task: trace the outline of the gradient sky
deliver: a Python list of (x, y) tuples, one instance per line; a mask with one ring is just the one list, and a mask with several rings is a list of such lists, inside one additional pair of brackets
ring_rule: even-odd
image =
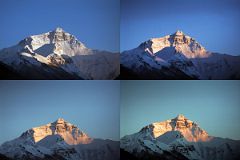
[(83, 131), (93, 138), (98, 138), (119, 140), (119, 99), (120, 81), (0, 81), (0, 113), (1, 129), (0, 144), (8, 140), (11, 140), (19, 136), (28, 129), (56, 121), (60, 117), (73, 124), (79, 127), (79, 129)]
[(41, 34), (53, 30), (57, 27), (62, 27), (65, 31), (74, 35), (89, 48), (119, 52), (119, 21), (120, 0), (42, 0), (38, 1), (30, 0), (0, 0), (0, 20), (1, 24), (0, 35), (0, 48), (5, 48), (17, 44), (21, 40), (30, 35)]
[(121, 102), (120, 109), (121, 107), (120, 126), (121, 126), (120, 133), (121, 137), (128, 134), (136, 133), (143, 127), (154, 122), (165, 121), (165, 120), (175, 118), (178, 114), (182, 114), (189, 119), (199, 124), (201, 128), (205, 130), (211, 135), (225, 138), (240, 139), (240, 125), (239, 127), (240, 119), (240, 81), (121, 81)]
[(121, 46), (120, 51), (131, 49), (136, 47), (141, 43), (151, 38), (164, 36), (173, 33), (177, 30), (181, 30), (186, 34), (194, 38), (209, 51), (224, 53), (235, 55), (240, 55), (240, 47), (239, 43), (240, 29), (240, 0), (121, 0), (121, 40), (120, 38)]

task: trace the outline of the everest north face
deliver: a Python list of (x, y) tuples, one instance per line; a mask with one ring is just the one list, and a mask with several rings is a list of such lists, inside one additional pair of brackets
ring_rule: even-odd
[(106, 160), (119, 159), (119, 141), (105, 140), (92, 138), (88, 135), (82, 131), (76, 126), (68, 122), (61, 118), (52, 123), (47, 124), (39, 127), (35, 127), (30, 129), (25, 132), (19, 137), (13, 140), (3, 143), (0, 147), (0, 159), (13, 160), (77, 160), (75, 159), (84, 160), (101, 160), (105, 159)]
[(235, 56), (210, 52), (208, 51), (194, 39), (190, 36), (186, 35), (181, 31), (176, 31), (175, 33), (159, 38), (153, 38), (140, 44), (137, 48), (130, 50), (122, 52), (120, 56), (121, 56), (121, 79), (240, 79), (240, 56)]
[(230, 139), (211, 136), (196, 123), (188, 119), (182, 115), (178, 115), (177, 117), (172, 119), (161, 122), (156, 122), (142, 128), (139, 132), (129, 135), (122, 137), (120, 141), (121, 155), (121, 160), (142, 160), (147, 159), (156, 160), (160, 159), (169, 160), (214, 160), (218, 159), (225, 160), (236, 160), (240, 158), (240, 140), (232, 140)]
[(120, 59), (119, 57), (119, 53), (113, 53), (106, 51), (95, 50), (87, 48), (84, 44), (77, 40), (76, 37), (66, 32), (61, 28), (56, 28), (55, 30), (45, 33), (28, 37), (21, 41), (16, 45), (11, 47), (0, 50), (0, 79), (100, 79), (114, 79), (119, 76), (120, 72), (120, 68), (119, 63)]

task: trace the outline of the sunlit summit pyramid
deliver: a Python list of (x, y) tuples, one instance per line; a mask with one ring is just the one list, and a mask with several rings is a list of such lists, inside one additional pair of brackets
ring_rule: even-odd
[(87, 144), (91, 142), (93, 140), (89, 136), (74, 125), (68, 122), (61, 118), (59, 118), (54, 122), (43, 126), (37, 127), (35, 127), (23, 133), (22, 137), (32, 137), (34, 142), (37, 143), (42, 140), (48, 136), (53, 136), (57, 135), (61, 137), (67, 144), (72, 145), (83, 144)]
[[(62, 28), (59, 27), (54, 30), (43, 34), (38, 35), (34, 35), (26, 38), (18, 43), (26, 50), (24, 51), (29, 52), (33, 54), (35, 53), (47, 58), (47, 60), (48, 60), (54, 64), (57, 65), (58, 60), (54, 63), (54, 59), (51, 57), (58, 56), (60, 60), (61, 56), (62, 55), (73, 56), (79, 54), (91, 54), (91, 50), (87, 49), (84, 45), (84, 44), (77, 40), (76, 37), (64, 31)], [(60, 64), (64, 64), (64, 59), (61, 60), (63, 61), (59, 61)]]
[(194, 122), (186, 118), (184, 115), (180, 114), (175, 118), (170, 120), (168, 120), (161, 122), (156, 122), (149, 125), (142, 129), (144, 130), (146, 129), (151, 132), (151, 135), (155, 138), (156, 138), (170, 131), (178, 131), (186, 140), (194, 142), (199, 141), (206, 141), (210, 138), (207, 133), (207, 132), (202, 129)]
[(153, 55), (165, 48), (168, 47), (172, 48), (174, 50), (178, 53), (183, 53), (187, 58), (206, 57), (208, 56), (207, 52), (204, 47), (203, 47), (195, 40), (189, 36), (185, 35), (182, 31), (178, 30), (176, 32), (170, 35), (164, 36), (166, 37), (157, 38), (153, 38), (148, 41), (147, 41), (142, 44), (141, 44), (144, 49)]

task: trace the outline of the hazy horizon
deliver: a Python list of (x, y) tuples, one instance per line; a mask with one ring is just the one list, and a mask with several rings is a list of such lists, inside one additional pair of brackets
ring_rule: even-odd
[(238, 44), (238, 35), (240, 35), (240, 3), (236, 0), (225, 0), (219, 1), (215, 0), (207, 1), (209, 0), (198, 1), (184, 0), (182, 1), (174, 0), (121, 0), (121, 20), (120, 27), (121, 31), (120, 42), (121, 43), (120, 52), (138, 47), (141, 43), (150, 39), (151, 38), (159, 38), (173, 33), (179, 30), (183, 31), (187, 35), (193, 38), (209, 51), (212, 52), (216, 52), (224, 54), (236, 55), (240, 55), (240, 47)]
[(0, 86), (0, 95), (1, 99), (0, 114), (0, 121), (2, 122), (1, 131), (0, 144), (18, 137), (24, 132), (29, 129), (51, 123), (55, 121), (59, 118), (61, 118), (75, 125), (81, 130), (89, 135), (90, 137), (95, 138), (119, 140), (119, 94), (120, 81), (50, 81), (42, 81), (34, 80), (32, 81), (1, 81)]
[(122, 81), (121, 84), (120, 129), (120, 137), (138, 132), (144, 127), (154, 122), (159, 122), (174, 118), (179, 114), (183, 114), (187, 118), (195, 122), (210, 135), (218, 137), (235, 139), (240, 140), (240, 129), (239, 125), (240, 119), (239, 113), (240, 113), (240, 81), (166, 81), (162, 80), (160, 81)]

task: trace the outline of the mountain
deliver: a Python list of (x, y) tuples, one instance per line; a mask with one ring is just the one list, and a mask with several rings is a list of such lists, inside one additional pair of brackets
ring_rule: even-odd
[(64, 119), (60, 118), (58, 120), (52, 123), (47, 124), (43, 126), (32, 128), (23, 133), (21, 136), (13, 140), (3, 143), (0, 147), (0, 157), (7, 159), (13, 160), (41, 160), (45, 159), (50, 160), (74, 160), (78, 159), (85, 160), (101, 160), (103, 159), (108, 160), (115, 159), (119, 159), (119, 142), (110, 140), (95, 139), (90, 137), (74, 125), (65, 121)]
[(196, 123), (188, 119), (182, 115), (178, 115), (177, 117), (166, 121), (153, 123), (149, 125), (144, 127), (138, 132), (131, 135), (127, 135), (120, 139), (121, 159), (128, 160), (137, 160), (150, 159), (155, 160), (160, 159), (173, 160), (171, 159), (178, 160), (236, 160), (240, 158), (240, 153), (239, 149), (240, 145), (240, 140), (235, 140), (227, 139), (211, 136)]
[(28, 37), (21, 41), (16, 45), (11, 47), (0, 50), (0, 67), (1, 79), (114, 79), (120, 74), (119, 59), (119, 53), (112, 53), (105, 51), (94, 50), (88, 48), (82, 43), (76, 39), (76, 37), (66, 32), (61, 28), (56, 28), (55, 30), (45, 33)]
[(125, 51), (121, 53), (121, 79), (240, 79), (240, 56), (233, 56), (225, 54), (213, 53), (208, 51), (194, 39), (180, 31), (176, 31), (175, 33), (159, 38), (153, 38), (140, 44), (137, 48), (131, 50)]

